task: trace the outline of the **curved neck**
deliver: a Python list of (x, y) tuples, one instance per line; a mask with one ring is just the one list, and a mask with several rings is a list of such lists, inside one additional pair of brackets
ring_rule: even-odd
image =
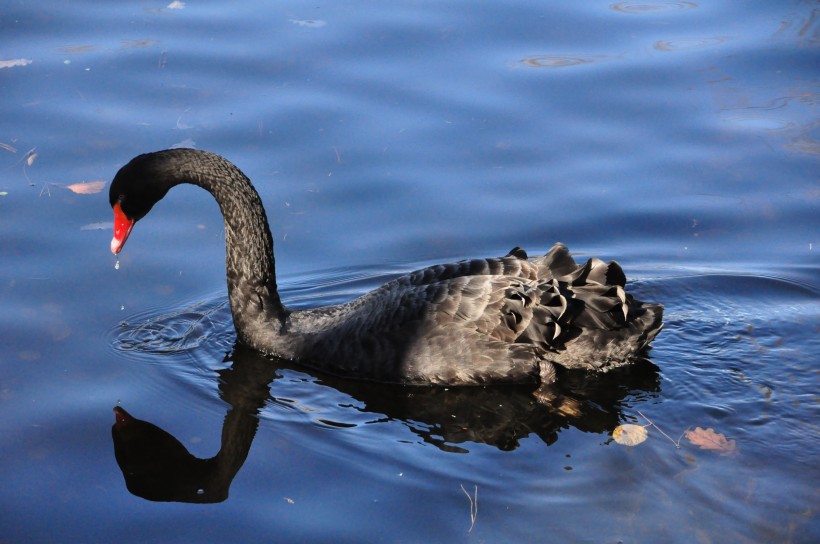
[(182, 183), (191, 183), (202, 187), (213, 195), (220, 207), (224, 219), (226, 242), (226, 270), (229, 299), (235, 326), (239, 340), (256, 349), (271, 351), (270, 338), (277, 333), (277, 322), (281, 325), (288, 313), (280, 300), (277, 289), (272, 236), (260, 197), (247, 177), (234, 165), (220, 156), (204, 151), (188, 149), (175, 149), (158, 153), (166, 153), (173, 166), (165, 177), (170, 187)]

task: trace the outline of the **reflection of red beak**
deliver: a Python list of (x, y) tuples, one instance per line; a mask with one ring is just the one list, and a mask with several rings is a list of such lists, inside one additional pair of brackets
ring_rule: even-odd
[(135, 221), (127, 217), (122, 210), (119, 201), (113, 205), (114, 217), (114, 234), (111, 243), (111, 250), (114, 255), (118, 254), (122, 249), (134, 225)]

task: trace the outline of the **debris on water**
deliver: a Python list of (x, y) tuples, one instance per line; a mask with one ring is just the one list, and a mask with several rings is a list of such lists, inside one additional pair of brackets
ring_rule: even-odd
[(315, 19), (289, 19), (290, 22), (298, 26), (306, 27), (311, 28), (320, 28), (326, 26), (326, 21)]
[(104, 222), (97, 222), (84, 225), (80, 227), (80, 230), (107, 230), (112, 228), (112, 222), (108, 221), (108, 222), (102, 221)]
[(5, 68), (9, 68), (19, 66), (26, 66), (34, 62), (30, 59), (18, 58), (19, 59), (0, 60), (0, 69)]
[[(60, 187), (67, 189), (77, 194), (95, 194), (101, 192), (106, 185), (106, 181), (88, 181), (86, 182), (79, 182), (68, 185), (60, 185)], [(35, 154), (31, 156), (37, 156)]]
[(715, 452), (725, 456), (735, 455), (738, 451), (735, 440), (729, 439), (724, 435), (715, 431), (711, 428), (704, 429), (697, 426), (694, 430), (688, 430), (683, 434), (691, 443), (703, 449)]
[(625, 424), (617, 426), (613, 431), (612, 434), (613, 439), (619, 444), (627, 446), (634, 446), (644, 442), (647, 438), (647, 432), (646, 427), (632, 424)]

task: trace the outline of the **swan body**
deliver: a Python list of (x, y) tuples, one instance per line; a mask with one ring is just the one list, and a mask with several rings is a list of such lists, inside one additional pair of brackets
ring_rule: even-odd
[(626, 278), (619, 264), (592, 258), (580, 267), (563, 244), (555, 244), (546, 255), (532, 260), (518, 247), (505, 256), (432, 266), (404, 275), (354, 300), (334, 306), (303, 310), (289, 310), (282, 304), (277, 290), (272, 237), (261, 200), (247, 177), (232, 163), (213, 153), (190, 149), (174, 149), (139, 155), (119, 170), (110, 187), (110, 202), (116, 216), (112, 252), (119, 253), (133, 227), (172, 186), (188, 182), (206, 189), (216, 198), (224, 218), (226, 237), (226, 266), (229, 300), (238, 340), (253, 349), (335, 375), (384, 382), (414, 384), (470, 385), (496, 383), (551, 383), (556, 379), (555, 365), (601, 371), (630, 362), (661, 331), (663, 306), (638, 301), (625, 292)]

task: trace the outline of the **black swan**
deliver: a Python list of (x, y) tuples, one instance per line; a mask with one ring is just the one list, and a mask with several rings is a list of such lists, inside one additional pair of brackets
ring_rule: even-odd
[(213, 153), (190, 149), (173, 149), (139, 155), (119, 170), (110, 186), (110, 203), (115, 213), (111, 252), (119, 254), (134, 225), (176, 184), (192, 183), (210, 192), (219, 204), (224, 220), (226, 239), (226, 266), (229, 300), (238, 341), (256, 350), (321, 371), (349, 378), (407, 384), (469, 385), (499, 383), (534, 383), (545, 386), (556, 380), (555, 364), (568, 368), (603, 370), (631, 362), (661, 330), (663, 306), (638, 301), (624, 291), (626, 278), (619, 264), (592, 258), (579, 267), (563, 244), (555, 244), (546, 255), (530, 260), (524, 250), (516, 247), (505, 256), (432, 266), (405, 275), (345, 304), (306, 310), (290, 310), (281, 303), (276, 284), (272, 236), (260, 197), (249, 180), (234, 164)]

